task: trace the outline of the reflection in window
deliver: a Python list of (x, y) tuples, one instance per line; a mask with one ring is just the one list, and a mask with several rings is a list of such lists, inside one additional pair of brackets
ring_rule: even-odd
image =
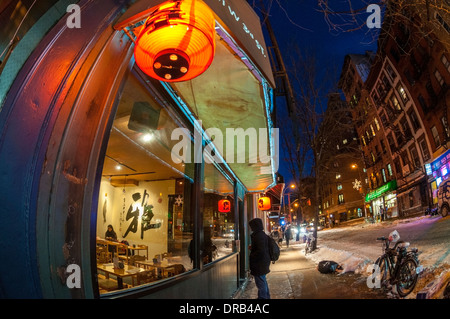
[[(178, 127), (166, 111), (154, 99), (145, 85), (132, 73), (127, 79), (122, 92), (110, 134), (104, 160), (99, 196), (97, 216), (97, 243), (96, 247), (97, 269), (100, 293), (147, 284), (178, 275), (193, 268), (188, 252), (189, 243), (193, 237), (194, 220), (190, 205), (191, 191), (193, 179), (193, 164), (174, 163), (171, 158), (171, 151), (175, 141), (171, 141), (171, 132)], [(108, 225), (113, 227), (115, 234), (112, 239), (105, 239)]]
[[(202, 253), (203, 263), (206, 264), (220, 258), (227, 256), (233, 252), (233, 244), (235, 236), (235, 225), (233, 201), (234, 191), (233, 185), (219, 170), (214, 164), (205, 164), (204, 173), (205, 184), (204, 182), (203, 217), (204, 241), (201, 249)], [(228, 201), (224, 208), (223, 202), (219, 203), (221, 200)]]

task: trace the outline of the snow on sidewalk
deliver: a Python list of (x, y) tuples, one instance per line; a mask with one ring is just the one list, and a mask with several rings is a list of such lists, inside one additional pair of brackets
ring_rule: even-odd
[[(416, 298), (416, 294), (430, 282), (442, 276), (442, 274), (450, 270), (450, 249), (449, 240), (450, 236), (443, 240), (442, 237), (434, 239), (432, 234), (427, 233), (428, 227), (434, 226), (434, 223), (442, 222), (448, 224), (449, 221), (427, 216), (421, 216), (413, 218), (389, 221), (381, 223), (371, 224), (362, 223), (348, 226), (341, 226), (337, 228), (324, 230), (319, 232), (318, 245), (318, 250), (306, 255), (306, 257), (317, 263), (323, 260), (331, 260), (340, 264), (343, 268), (342, 273), (351, 272), (365, 276), (369, 276), (371, 274), (369, 266), (373, 264), (382, 253), (382, 247), (381, 242), (374, 240), (374, 234), (379, 234), (386, 236), (394, 229), (398, 229), (401, 239), (407, 241), (411, 241), (411, 247), (419, 247), (419, 260), (424, 269), (420, 275), (415, 291), (407, 298)], [(415, 227), (420, 227), (421, 231), (409, 231)], [(346, 239), (347, 236), (351, 238)]]

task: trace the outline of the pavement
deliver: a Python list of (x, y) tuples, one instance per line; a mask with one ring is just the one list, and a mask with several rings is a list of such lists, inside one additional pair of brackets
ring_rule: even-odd
[[(352, 273), (336, 274), (323, 274), (318, 271), (316, 264), (304, 256), (304, 248), (305, 244), (293, 241), (289, 247), (282, 246), (279, 260), (275, 264), (271, 264), (270, 272), (267, 277), (271, 299), (383, 299), (387, 297), (378, 290), (368, 288), (367, 283), (367, 278), (361, 275)], [(251, 275), (249, 280), (240, 293), (237, 294), (236, 299), (257, 299), (257, 289)]]

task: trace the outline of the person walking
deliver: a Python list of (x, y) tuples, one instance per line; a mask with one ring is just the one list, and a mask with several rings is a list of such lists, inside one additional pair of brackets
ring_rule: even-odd
[(285, 235), (286, 245), (288, 249), (289, 247), (289, 242), (291, 238), (292, 234), (291, 233), (291, 226), (289, 222), (286, 227), (284, 235)]
[(258, 290), (258, 299), (270, 299), (270, 294), (266, 276), (270, 272), (270, 268), (271, 258), (270, 260), (268, 237), (265, 233), (262, 220), (258, 218), (250, 220), (249, 225), (252, 231), (249, 259), (250, 273), (254, 277), (256, 286)]

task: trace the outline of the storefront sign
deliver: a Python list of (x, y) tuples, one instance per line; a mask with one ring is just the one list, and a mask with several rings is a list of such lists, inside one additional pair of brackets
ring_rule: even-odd
[(385, 193), (389, 191), (395, 190), (397, 187), (397, 185), (396, 180), (393, 180), (391, 181), (372, 192), (368, 193), (365, 200), (367, 202), (371, 201), (379, 197)]
[(449, 150), (443, 154), (430, 164), (426, 164), (425, 167), (426, 167), (427, 175), (431, 175), (434, 172), (439, 170), (440, 168), (448, 163), (450, 163), (450, 150)]
[(274, 86), (274, 79), (261, 26), (260, 20), (249, 4), (245, 1), (239, 0), (204, 0), (213, 10), (221, 20), (225, 23), (225, 27), (231, 31), (235, 38), (250, 56), (264, 74), (268, 81)]

